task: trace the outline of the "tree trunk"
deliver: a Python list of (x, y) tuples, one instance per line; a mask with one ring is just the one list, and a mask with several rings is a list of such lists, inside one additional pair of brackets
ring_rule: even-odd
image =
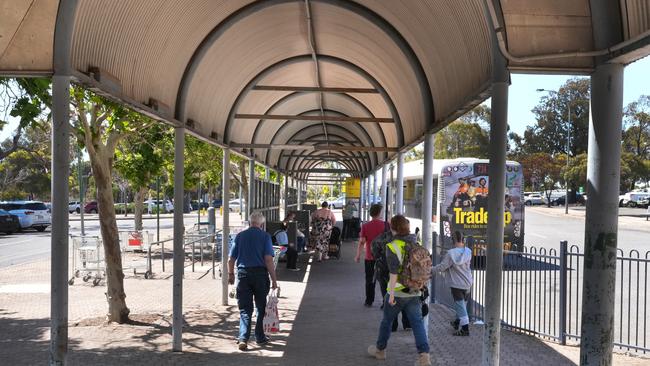
[(93, 166), (93, 174), (97, 190), (97, 197), (100, 226), (104, 249), (106, 269), (106, 279), (107, 289), (106, 296), (108, 303), (108, 308), (107, 320), (111, 322), (123, 323), (127, 322), (130, 311), (125, 303), (124, 276), (122, 266), (121, 255), (112, 187), (112, 174), (111, 170), (112, 156), (106, 156), (105, 151), (98, 149), (97, 153), (89, 155)]
[(243, 159), (239, 161), (239, 169), (242, 188), (242, 194), (244, 201), (248, 203), (249, 202), (248, 191), (248, 186), (247, 167), (248, 161)]
[(143, 230), (143, 221), (144, 203), (144, 199), (149, 189), (145, 186), (137, 190), (136, 191), (134, 199), (134, 217), (135, 231), (139, 231)]

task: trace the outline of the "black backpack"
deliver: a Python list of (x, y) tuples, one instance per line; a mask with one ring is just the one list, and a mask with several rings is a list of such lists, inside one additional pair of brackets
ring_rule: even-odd
[(371, 247), (371, 251), (373, 256), (375, 260), (375, 280), (382, 279), (387, 281), (389, 277), (389, 272), (387, 263), (386, 258), (386, 248), (387, 244), (393, 240), (393, 236), (389, 226), (386, 222), (386, 228), (384, 232), (376, 237), (372, 242)]

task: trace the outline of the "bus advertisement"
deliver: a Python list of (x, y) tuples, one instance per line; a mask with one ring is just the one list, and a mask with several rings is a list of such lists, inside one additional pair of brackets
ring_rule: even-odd
[[(442, 243), (445, 247), (453, 246), (452, 235), (454, 231), (459, 231), (466, 237), (472, 237), (477, 244), (484, 247), (487, 240), (487, 233), (488, 211), (489, 161), (473, 159), (468, 161), (456, 160), (442, 166), (439, 172), (439, 205), (438, 209), (440, 230)], [(524, 207), (522, 198), (523, 190), (523, 177), (521, 165), (516, 162), (508, 161), (506, 165), (506, 177), (504, 219), (504, 249), (522, 248), (524, 235)]]

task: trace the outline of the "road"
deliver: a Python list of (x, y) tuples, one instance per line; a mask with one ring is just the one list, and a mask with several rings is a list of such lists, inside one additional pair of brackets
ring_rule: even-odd
[[(27, 230), (21, 233), (15, 233), (11, 235), (0, 234), (0, 268), (18, 264), (25, 263), (41, 259), (49, 258), (51, 250), (51, 243), (50, 238), (51, 228), (48, 227), (45, 232), (39, 233), (32, 230)], [(165, 217), (160, 220), (161, 239), (171, 236), (173, 229), (173, 219), (169, 217)], [(85, 220), (85, 231), (87, 235), (100, 235), (99, 221), (96, 219), (96, 215), (92, 215), (93, 220)], [(81, 235), (81, 230), (80, 221), (78, 221), (78, 215), (71, 215), (70, 228), (70, 234), (75, 235)], [(120, 219), (117, 222), (119, 231), (133, 229), (133, 220), (124, 220)], [(153, 231), (155, 236), (156, 228), (156, 219), (147, 219), (143, 221), (143, 229)], [(198, 221), (196, 213), (185, 214), (185, 222), (186, 226), (190, 226)], [(206, 217), (202, 215), (202, 221), (207, 221)]]
[[(526, 245), (549, 248), (558, 248), (560, 240), (568, 240), (570, 245), (578, 245), (582, 250), (584, 239), (584, 217), (570, 215), (566, 216), (562, 215), (563, 208), (554, 208), (550, 211), (543, 208), (527, 208), (526, 215), (525, 229)], [(0, 235), (0, 268), (16, 264), (28, 262), (49, 257), (50, 249), (50, 227), (42, 233), (31, 231), (9, 235)], [(618, 246), (627, 253), (632, 249), (638, 249), (643, 255), (650, 250), (650, 221), (638, 218), (624, 217), (625, 225), (620, 226)], [(162, 238), (170, 234), (173, 228), (173, 220), (168, 217), (163, 217), (160, 224)], [(86, 233), (90, 235), (99, 235), (99, 220), (85, 220)], [(70, 233), (74, 235), (80, 234), (80, 223), (77, 215), (72, 215), (70, 223)], [(118, 229), (127, 231), (133, 227), (133, 220), (118, 220)], [(144, 229), (156, 232), (156, 219), (146, 219), (144, 223)], [(196, 212), (185, 215), (185, 225), (191, 225), (197, 221)], [(621, 215), (626, 215), (646, 212), (641, 209), (621, 209)], [(412, 220), (412, 229), (420, 225), (419, 220)], [(340, 209), (334, 212), (340, 217)]]

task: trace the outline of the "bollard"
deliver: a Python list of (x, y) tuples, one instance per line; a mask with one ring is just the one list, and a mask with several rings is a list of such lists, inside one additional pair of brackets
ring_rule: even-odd
[(213, 207), (209, 207), (207, 213), (208, 211), (208, 234), (212, 236), (211, 242), (212, 240), (213, 244), (215, 242), (216, 222), (215, 208)]

